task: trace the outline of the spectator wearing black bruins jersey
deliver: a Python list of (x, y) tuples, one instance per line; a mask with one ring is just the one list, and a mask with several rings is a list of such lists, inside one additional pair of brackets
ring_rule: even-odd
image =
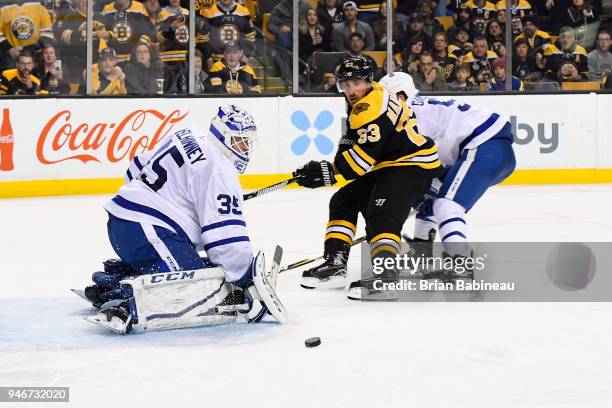
[[(529, 15), (533, 14), (532, 5), (526, 0), (511, 0), (511, 11), (512, 15), (511, 19), (512, 31), (513, 36), (518, 35), (522, 30), (522, 19)], [(496, 8), (498, 12), (498, 16), (502, 11), (505, 13), (506, 5), (506, 0), (499, 0), (496, 4)]]
[(17, 68), (13, 69), (4, 70), (1, 75), (0, 80), (0, 95), (23, 95), (46, 94), (47, 92), (40, 90), (41, 80), (30, 73), (34, 67), (34, 61), (32, 55), (29, 51), (24, 51), (19, 56), (17, 62)]
[[(346, 135), (341, 139), (333, 164), (326, 161), (310, 162), (295, 172), (299, 185), (310, 188), (334, 185), (336, 173), (353, 182), (338, 190), (332, 197), (329, 205), (330, 211), (325, 240), (325, 261), (320, 265), (303, 272), (301, 286), (308, 288), (333, 288), (344, 287), (349, 251), (355, 236), (358, 213), (362, 214), (366, 223), (366, 234), (371, 250), (370, 257), (373, 264), (380, 265), (386, 259), (398, 254), (400, 246), (400, 231), (415, 200), (423, 196), (434, 177), (440, 176), (442, 168), (434, 142), (418, 133), (416, 117), (406, 104), (373, 81), (373, 68), (364, 57), (348, 57), (342, 60), (337, 76), (341, 88), (345, 95), (349, 110)], [(358, 293), (354, 298), (367, 297), (374, 300), (379, 294), (372, 288), (373, 278), (351, 283), (351, 293)], [(385, 270), (375, 278), (384, 282), (397, 281), (397, 271), (393, 268)]]
[(255, 32), (250, 13), (246, 7), (239, 4), (234, 0), (217, 0), (214, 5), (204, 11), (200, 10), (201, 15), (208, 20), (210, 32), (205, 40), (209, 52), (214, 61), (220, 60), (223, 56), (224, 48), (228, 45), (232, 45), (240, 42), (245, 56), (250, 57), (253, 52), (255, 41)]
[(470, 64), (474, 78), (476, 83), (486, 83), (492, 77), (492, 64), (497, 60), (498, 56), (495, 52), (488, 50), (488, 45), (485, 37), (479, 36), (474, 39), (473, 48), (463, 59), (464, 63)]
[(537, 22), (535, 16), (528, 16), (523, 19), (523, 32), (514, 39), (515, 45), (520, 39), (524, 39), (529, 43), (531, 54), (538, 52), (542, 53), (545, 48), (552, 42), (549, 33), (539, 30), (536, 24)]
[[(158, 36), (160, 43), (160, 58), (163, 63), (186, 62), (189, 43), (189, 10), (180, 6), (180, 0), (168, 0), (169, 5), (160, 10), (157, 20), (159, 27)], [(207, 29), (208, 23), (201, 17), (196, 17), (196, 48), (208, 40)]]
[(0, 68), (10, 68), (14, 67), (19, 53), (22, 49), (26, 49), (33, 53), (37, 52), (46, 43), (54, 43), (51, 18), (46, 8), (38, 2), (17, 0), (19, 1), (1, 2), (0, 7)]
[(486, 0), (468, 0), (464, 5), (470, 12), (471, 19), (483, 18), (485, 20), (490, 20), (496, 17), (497, 11), (495, 4)]
[(224, 50), (224, 57), (222, 61), (218, 61), (214, 63), (210, 70), (210, 74), (207, 80), (209, 89), (214, 93), (225, 94), (258, 94), (262, 92), (259, 83), (253, 70), (249, 65), (241, 65), (242, 51), (238, 45), (227, 45)]
[(105, 6), (101, 13), (104, 17), (104, 23), (109, 35), (107, 41), (107, 46), (115, 50), (117, 63), (122, 64), (127, 62), (130, 52), (138, 42), (157, 42), (156, 35), (154, 28), (147, 16), (147, 12), (143, 4), (138, 1), (126, 0), (117, 0)]
[(450, 57), (456, 59), (460, 63), (471, 50), (473, 48), (473, 44), (469, 42), (470, 36), (468, 30), (460, 26), (454, 33), (453, 41), (448, 45), (447, 52)]
[[(85, 69), (87, 56), (86, 38), (87, 16), (87, 0), (73, 0), (74, 10), (69, 13), (64, 19), (61, 26), (57, 28), (57, 37), (59, 41), (58, 47), (61, 53), (63, 62), (66, 66), (66, 80), (70, 83), (82, 83), (81, 72)], [(105, 29), (102, 15), (98, 13), (94, 13), (93, 28), (93, 49), (95, 53), (100, 47), (100, 39), (109, 37)]]
[(434, 60), (440, 69), (446, 81), (448, 82), (452, 81), (456, 60), (456, 58), (451, 57), (448, 53), (448, 38), (445, 32), (437, 32), (433, 38), (433, 50), (432, 55)]
[(574, 63), (583, 79), (588, 79), (588, 55), (585, 49), (576, 43), (574, 31), (571, 27), (563, 27), (561, 31), (558, 42), (552, 45), (548, 45), (544, 51), (545, 67), (547, 77), (553, 80), (557, 80), (559, 71), (564, 62), (570, 61)]
[[(160, 45), (160, 59), (164, 64), (164, 93), (185, 93), (188, 89), (184, 89), (187, 84), (188, 71), (187, 58), (189, 43), (189, 10), (181, 7), (180, 0), (168, 0), (168, 6), (161, 10), (158, 16), (158, 38)], [(205, 41), (207, 23), (202, 17), (196, 16), (196, 46), (202, 45)]]

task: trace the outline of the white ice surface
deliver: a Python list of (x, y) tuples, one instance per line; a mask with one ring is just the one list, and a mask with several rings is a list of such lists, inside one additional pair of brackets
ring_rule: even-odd
[[(105, 196), (78, 197), (0, 200), (0, 386), (70, 386), (70, 403), (50, 406), (99, 407), (319, 407), (459, 407), (608, 408), (612, 406), (612, 305), (604, 303), (481, 303), (420, 303), (364, 304), (347, 300), (343, 291), (306, 291), (298, 287), (299, 271), (289, 272), (279, 278), (279, 293), (290, 313), (290, 324), (233, 325), (122, 336), (110, 334), (80, 318), (92, 310), (67, 289), (87, 285), (91, 274), (113, 253), (106, 236)], [(471, 237), (476, 241), (612, 241), (612, 185), (590, 186), (509, 186), (493, 188), (469, 215)], [(246, 203), (246, 216), (253, 244), (271, 254), (276, 243), (285, 248), (284, 264), (320, 254), (330, 191), (287, 190), (258, 198)], [(314, 336), (322, 337), (322, 346), (306, 350), (304, 339)], [(357, 251), (351, 259), (351, 273), (357, 273)], [(18, 404), (39, 407), (46, 404)]]

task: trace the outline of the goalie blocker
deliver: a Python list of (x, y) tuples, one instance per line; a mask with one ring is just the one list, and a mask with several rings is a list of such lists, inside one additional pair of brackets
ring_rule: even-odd
[[(225, 281), (225, 274), (222, 268), (216, 267), (197, 270), (177, 271), (139, 276), (121, 281), (121, 288), (127, 299), (111, 301), (104, 305), (96, 316), (85, 316), (85, 320), (121, 334), (129, 333), (133, 330), (158, 330), (213, 325), (236, 322), (243, 320), (251, 323), (260, 321), (268, 313), (281, 323), (287, 323), (287, 313), (270, 281), (276, 277), (266, 274), (264, 253), (260, 252), (253, 258), (250, 269), (251, 280), (243, 287)], [(271, 275), (277, 273), (280, 260), (275, 257)]]

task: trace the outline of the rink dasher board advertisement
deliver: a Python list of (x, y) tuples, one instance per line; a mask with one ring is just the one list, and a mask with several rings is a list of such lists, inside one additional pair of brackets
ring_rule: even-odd
[[(195, 125), (206, 130), (219, 105), (235, 103), (252, 112), (258, 127), (259, 141), (246, 174), (241, 179), (245, 188), (260, 188), (281, 179), (301, 165), (311, 160), (332, 160), (344, 126), (346, 115), (344, 99), (340, 97), (289, 97), (150, 99), (139, 98), (67, 99), (17, 99), (0, 101), (3, 117), (0, 145), (2, 164), (0, 172), (0, 197), (86, 193), (111, 193), (117, 188), (132, 157), (154, 147), (170, 133), (188, 125)], [(612, 182), (612, 133), (609, 116), (612, 111), (612, 95), (575, 94), (571, 95), (496, 95), (462, 96), (461, 101), (508, 115), (513, 127), (517, 160), (517, 170), (507, 183)]]

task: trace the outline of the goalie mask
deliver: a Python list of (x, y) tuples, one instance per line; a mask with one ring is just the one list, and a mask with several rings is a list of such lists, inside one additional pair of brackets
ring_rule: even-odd
[(210, 140), (216, 145), (220, 152), (232, 162), (239, 173), (244, 174), (257, 139), (257, 129), (253, 117), (245, 110), (235, 105), (225, 105), (220, 107), (218, 112), (212, 119), (209, 131), (211, 136)]

